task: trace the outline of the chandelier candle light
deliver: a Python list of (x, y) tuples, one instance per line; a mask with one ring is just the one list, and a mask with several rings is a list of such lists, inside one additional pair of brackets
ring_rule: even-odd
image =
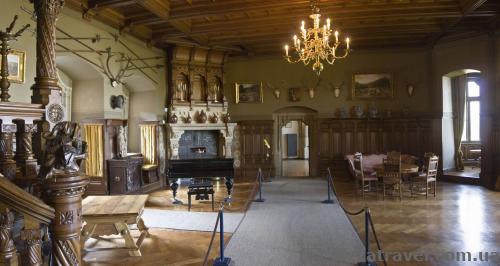
[[(336, 59), (346, 58), (350, 51), (350, 37), (345, 38), (345, 47), (339, 39), (339, 33), (336, 29), (334, 32), (331, 28), (331, 21), (329, 17), (326, 22), (321, 28), (320, 26), (320, 17), (319, 8), (316, 6), (315, 1), (311, 1), (312, 13), (309, 17), (313, 20), (314, 26), (315, 27), (306, 29), (304, 20), (302, 22), (300, 32), (300, 38), (296, 35), (293, 36), (294, 45), (291, 47), (285, 44), (285, 59), (290, 63), (294, 63), (303, 62), (305, 66), (312, 62), (312, 68), (316, 73), (318, 77), (323, 69), (322, 59), (330, 64), (333, 64)], [(343, 55), (337, 55), (337, 51), (341, 46), (344, 47)], [(330, 43), (330, 38), (332, 34), (332, 31), (335, 39), (331, 45)]]

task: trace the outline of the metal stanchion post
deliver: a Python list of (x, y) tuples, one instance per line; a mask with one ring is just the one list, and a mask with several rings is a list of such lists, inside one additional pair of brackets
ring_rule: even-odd
[(223, 223), (224, 225), (223, 218), (223, 209), (221, 208), (220, 212), (219, 210), (220, 224), (220, 257), (216, 258), (214, 262), (213, 266), (229, 266), (229, 264), (231, 260), (232, 259), (228, 257), (224, 257), (224, 232)]
[(366, 206), (365, 209), (365, 253), (365, 262), (360, 262), (359, 261), (358, 266), (376, 266), (377, 264), (375, 262), (369, 261), (369, 251), (370, 253), (369, 244), (369, 210)]
[(327, 175), (328, 194), (328, 196), (327, 200), (322, 201), (322, 203), (329, 204), (333, 204), (334, 202), (331, 198), (331, 184), (332, 186), (331, 181), (332, 183), (331, 179), (331, 176), (329, 175)]
[(262, 198), (262, 172), (260, 168), (259, 169), (258, 174), (259, 190), (259, 198), (254, 200), (254, 202), (263, 202), (266, 200)]

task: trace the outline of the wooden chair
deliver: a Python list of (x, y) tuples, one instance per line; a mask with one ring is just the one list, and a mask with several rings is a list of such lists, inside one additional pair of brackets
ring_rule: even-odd
[(376, 194), (377, 199), (378, 197), (377, 189), (378, 185), (378, 179), (375, 173), (370, 173), (372, 174), (365, 173), (363, 166), (363, 162), (362, 155), (361, 153), (356, 153), (353, 160), (355, 176), (356, 178), (356, 191), (358, 194), (359, 188), (359, 183), (361, 186), (362, 196), (364, 200), (365, 198), (365, 188), (366, 184), (368, 187), (368, 191), (371, 191), (371, 186), (374, 181), (375, 183), (375, 189), (374, 191)]
[(412, 183), (410, 185), (411, 196), (413, 197), (413, 194), (418, 194), (414, 192), (414, 188), (419, 189), (419, 185), (425, 185), (425, 195), (427, 200), (428, 194), (431, 188), (429, 184), (433, 184), (433, 194), (436, 198), (436, 185), (437, 175), (438, 169), (439, 157), (434, 155), (426, 158), (425, 168), (425, 172), (416, 177), (412, 179)]
[(401, 158), (401, 152), (393, 151), (389, 151), (391, 152), (387, 152), (387, 159), (390, 160), (400, 160)]
[(400, 158), (395, 160), (393, 156), (393, 159), (385, 159), (383, 164), (384, 166), (384, 170), (382, 174), (383, 198), (385, 201), (386, 188), (389, 187), (394, 190), (398, 190), (399, 199), (402, 200), (402, 189), (401, 166), (401, 162)]

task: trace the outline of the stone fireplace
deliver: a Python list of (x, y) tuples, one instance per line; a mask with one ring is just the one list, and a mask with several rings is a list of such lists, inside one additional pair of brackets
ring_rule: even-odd
[(207, 158), (233, 158), (233, 154), (232, 149), (233, 145), (234, 131), (236, 124), (234, 123), (201, 124), (169, 123), (168, 126), (170, 130), (169, 143), (169, 159), (184, 159)]

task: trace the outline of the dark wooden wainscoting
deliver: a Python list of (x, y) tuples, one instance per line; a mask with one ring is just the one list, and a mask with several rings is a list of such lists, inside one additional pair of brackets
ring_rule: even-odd
[(235, 170), (235, 175), (247, 177), (255, 177), (260, 166), (266, 175), (271, 166), (271, 173), (274, 177), (275, 170), (272, 161), (273, 156), (272, 150), (269, 151), (270, 155), (270, 159), (266, 157), (267, 149), (264, 144), (264, 139), (266, 139), (272, 147), (274, 147), (273, 140), (273, 130), (274, 120), (257, 120), (253, 121), (242, 121), (238, 122), (240, 134), (241, 154), (241, 167)]
[(421, 156), (428, 151), (434, 152), (439, 154), (441, 150), (440, 144), (441, 134), (439, 127), (442, 120), (434, 118), (396, 118), (374, 119), (320, 119), (318, 125), (318, 172), (321, 176), (325, 175), (326, 168), (330, 166), (336, 175), (345, 175), (347, 166), (344, 157), (347, 154), (352, 154), (356, 152), (369, 153), (385, 153), (393, 150), (417, 156)]
[[(491, 133), (491, 138), (489, 146), (491, 150), (493, 157), (493, 167), (492, 171), (493, 175), (492, 177), (485, 176), (486, 178), (484, 184), (488, 187), (493, 188), (496, 190), (500, 191), (500, 117), (497, 116), (494, 120)], [(488, 167), (488, 164), (483, 164), (484, 158), (482, 158), (482, 172), (481, 174), (485, 173), (489, 173), (489, 171), (485, 171), (485, 167)], [(486, 156), (484, 146), (482, 152), (482, 157)]]

